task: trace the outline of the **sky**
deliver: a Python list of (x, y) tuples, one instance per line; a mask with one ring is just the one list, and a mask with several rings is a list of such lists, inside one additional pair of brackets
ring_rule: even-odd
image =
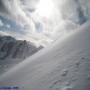
[[(38, 44), (38, 45), (42, 44), (45, 45), (49, 43), (54, 41), (56, 39), (61, 37), (65, 34), (80, 27), (82, 25), (88, 20), (89, 20), (90, 14), (90, 1), (88, 0), (0, 0), (0, 15), (7, 17), (15, 21), (20, 24), (23, 27), (22, 31), (26, 34), (18, 33), (18, 34), (23, 37), (23, 39), (29, 40), (33, 42)], [(15, 36), (17, 36), (17, 32), (16, 30), (12, 35), (12, 37), (14, 33)], [(3, 25), (2, 21), (0, 19), (0, 26)], [(9, 25), (7, 25), (5, 26), (9, 27)]]

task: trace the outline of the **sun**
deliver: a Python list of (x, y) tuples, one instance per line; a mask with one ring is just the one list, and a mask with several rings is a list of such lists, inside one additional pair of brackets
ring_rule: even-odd
[(53, 0), (40, 0), (40, 1), (37, 6), (36, 12), (39, 16), (43, 17), (47, 17), (47, 18), (51, 16), (53, 12), (54, 6), (54, 5), (52, 1)]

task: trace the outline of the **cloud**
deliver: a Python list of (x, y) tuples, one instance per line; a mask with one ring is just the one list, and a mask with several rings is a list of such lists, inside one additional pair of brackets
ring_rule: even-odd
[(11, 28), (10, 24), (6, 24), (7, 29), (8, 28)]
[[(32, 17), (30, 16), (30, 12), (31, 12), (36, 9), (37, 3), (39, 3), (39, 0), (0, 0), (0, 12), (5, 14), (10, 17), (15, 18), (13, 19), (24, 25), (26, 25), (26, 23), (33, 32), (35, 30), (34, 26), (35, 28), (33, 21), (32, 22)], [(83, 11), (84, 11), (85, 16), (89, 17), (90, 15), (90, 4), (89, 6), (90, 0), (52, 0), (54, 3), (56, 7), (55, 8), (57, 9), (52, 11), (56, 13), (54, 16), (56, 16), (56, 18), (62, 17), (60, 16), (61, 14), (63, 19), (76, 18), (73, 20), (76, 20), (78, 16), (77, 12), (76, 8), (77, 10), (77, 5), (74, 3), (77, 1), (79, 1)]]
[(2, 20), (0, 20), (0, 27), (4, 26), (4, 22), (3, 24)]
[[(39, 0), (0, 0), (0, 14), (5, 16), (16, 21), (18, 23), (24, 27), (24, 31), (22, 32), (25, 34), (22, 34), (18, 32), (19, 33), (15, 32), (13, 33), (7, 32), (10, 34), (14, 35), (15, 37), (20, 36), (22, 38), (34, 41), (36, 41), (41, 43), (45, 42), (45, 43), (50, 41), (50, 42), (55, 38), (53, 37), (57, 38), (54, 36), (60, 36), (63, 31), (67, 29), (69, 30), (69, 29), (71, 30), (76, 28), (74, 27), (78, 28), (78, 24), (82, 22), (86, 22), (85, 20), (89, 19), (90, 15), (90, 0), (52, 0), (55, 5), (55, 7), (54, 7), (52, 16), (48, 19), (44, 17), (40, 17), (34, 13), (36, 8), (37, 8), (37, 4), (39, 3)], [(36, 27), (38, 27), (38, 26), (42, 27), (38, 29), (44, 29), (39, 31), (41, 32), (36, 32)], [(79, 5), (78, 5), (74, 2), (79, 1)], [(11, 27), (8, 25), (6, 25), (7, 28)], [(41, 23), (40, 25), (37, 23)], [(80, 7), (79, 8), (79, 9), (76, 8)], [(80, 16), (81, 14), (82, 16), (82, 17)], [(81, 11), (80, 9), (81, 7)], [(63, 25), (62, 23), (63, 21)], [(43, 26), (40, 26), (41, 25)], [(56, 35), (57, 34), (59, 35)]]
[(26, 25), (26, 23), (29, 27), (30, 30), (31, 28), (31, 31), (35, 30), (34, 25), (31, 18), (27, 17), (26, 13), (25, 13), (21, 7), (20, 1), (18, 0), (2, 0), (0, 1), (1, 7), (1, 11), (0, 9), (1, 14), (5, 14), (4, 15), (9, 17), (20, 23), (22, 25)]

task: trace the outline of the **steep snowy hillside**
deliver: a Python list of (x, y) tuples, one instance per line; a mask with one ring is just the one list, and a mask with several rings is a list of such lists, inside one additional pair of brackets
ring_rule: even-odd
[(13, 68), (9, 71), (0, 76), (0, 88), (4, 88), (4, 89), (8, 87), (11, 88), (17, 88), (20, 90), (90, 90), (90, 25), (87, 25), (83, 27), (78, 31), (69, 36), (62, 41), (59, 42), (59, 41), (54, 45), (39, 52), (35, 55), (25, 61)]

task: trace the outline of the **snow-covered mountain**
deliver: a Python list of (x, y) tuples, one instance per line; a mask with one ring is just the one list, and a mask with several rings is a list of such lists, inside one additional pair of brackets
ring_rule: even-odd
[(28, 41), (24, 40), (17, 40), (14, 38), (10, 36), (0, 36), (0, 76), (3, 72), (8, 71), (6, 70), (12, 67), (18, 63), (22, 62), (22, 61), (31, 56), (37, 52), (44, 47), (41, 47), (43, 46), (37, 47), (32, 43)]
[(8, 88), (8, 87), (12, 89), (13, 88), (17, 88), (21, 90), (90, 90), (90, 23), (88, 23), (88, 24), (84, 26), (79, 30), (76, 31), (70, 35), (66, 37), (61, 41), (58, 40), (54, 45), (50, 46), (49, 47), (38, 52), (38, 53), (22, 62), (2, 75), (0, 77), (0, 88)]
[(25, 59), (25, 58), (30, 56), (34, 54), (34, 53), (38, 51), (38, 48), (32, 43), (28, 42), (25, 40), (17, 40), (13, 38), (10, 36), (0, 36), (0, 57), (1, 61), (3, 59), (13, 58), (12, 59), (18, 58), (19, 59)]

